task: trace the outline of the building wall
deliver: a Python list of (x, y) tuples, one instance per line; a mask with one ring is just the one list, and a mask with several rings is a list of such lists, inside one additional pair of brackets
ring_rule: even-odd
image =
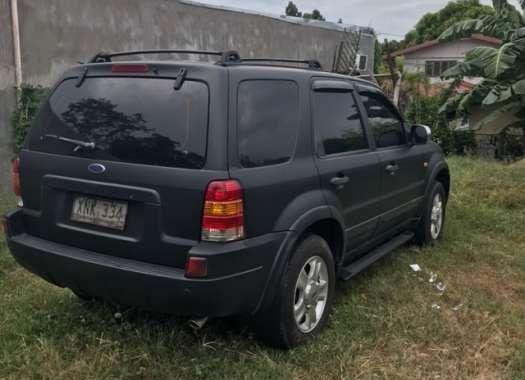
[(425, 65), (426, 61), (450, 61), (454, 60), (459, 61), (463, 61), (467, 53), (474, 48), (483, 46), (494, 47), (494, 45), (492, 44), (476, 40), (460, 40), (437, 45), (411, 53), (405, 55), (405, 71), (413, 73), (416, 72), (425, 72)]
[[(47, 0), (48, 7), (42, 7), (42, 0), (19, 0), (20, 6), (22, 57), (26, 82), (48, 86), (68, 67), (80, 60), (86, 60), (99, 51), (111, 51), (162, 48), (217, 50), (238, 50), (242, 56), (250, 57), (259, 56), (292, 58), (296, 59), (318, 58), (326, 69), (331, 67), (335, 48), (341, 37), (341, 32), (293, 23), (265, 16), (200, 6), (169, 0), (111, 0)], [(364, 36), (363, 51), (368, 52), (372, 43)]]
[[(187, 1), (161, 0), (18, 0), (24, 82), (33, 85), (51, 86), (65, 69), (79, 61), (84, 61), (101, 51), (113, 51), (164, 48), (215, 50), (238, 50), (244, 57), (277, 57), (297, 59), (319, 59), (326, 69), (331, 69), (335, 50), (342, 38), (341, 25), (315, 22), (307, 26), (303, 21), (283, 20), (278, 17), (197, 5)], [(6, 158), (13, 154), (9, 148), (11, 141), (8, 119), (14, 105), (14, 77), (11, 38), (9, 0), (0, 0), (0, 159), (0, 183), (6, 183)], [(360, 53), (368, 56), (368, 69), (373, 68), (375, 36), (363, 33)]]
[(0, 191), (5, 191), (9, 184), (10, 180), (9, 173), (12, 156), (13, 138), (9, 121), (11, 112), (15, 105), (15, 75), (13, 54), (12, 37), (9, 0), (0, 0)]

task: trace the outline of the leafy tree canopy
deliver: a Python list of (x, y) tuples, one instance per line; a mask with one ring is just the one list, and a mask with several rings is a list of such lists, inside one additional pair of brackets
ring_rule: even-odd
[(299, 11), (297, 6), (291, 1), (290, 1), (287, 6), (285, 10), (286, 17), (287, 16), (298, 17), (302, 17), (302, 13)]
[(318, 9), (314, 9), (312, 13), (304, 13), (303, 16), (304, 19), (311, 19), (316, 20), (325, 21), (325, 19), (322, 15)]
[[(290, 1), (287, 6), (285, 10), (286, 17), (287, 16), (298, 17), (302, 17), (305, 19), (311, 19), (316, 20), (325, 21), (324, 17), (318, 9), (314, 9), (311, 13), (304, 13), (300, 12), (296, 4), (291, 1)], [(341, 24), (342, 23), (342, 19), (340, 19)]]
[(479, 0), (459, 0), (449, 2), (444, 8), (434, 13), (428, 13), (423, 16), (416, 25), (414, 29), (407, 33), (403, 44), (403, 48), (438, 38), (446, 29), (460, 21), (467, 19), (477, 19), (486, 15), (494, 15), (494, 11), (491, 7), (480, 4)]
[(503, 42), (500, 47), (476, 47), (467, 54), (464, 61), (446, 71), (442, 76), (446, 79), (459, 79), (463, 77), (480, 77), (484, 79), (470, 91), (449, 100), (441, 110), (450, 115), (468, 113), (474, 106), (493, 106), (492, 113), (480, 122), (480, 129), (486, 124), (492, 123), (505, 113), (514, 113), (518, 119), (517, 126), (525, 127), (525, 16), (523, 12), (525, 8), (525, 0), (519, 0), (522, 9), (518, 10), (506, 0), (492, 0), (495, 14), (483, 16), (477, 19), (468, 19), (459, 22), (449, 28), (440, 36), (441, 40), (452, 40), (476, 33), (486, 34), (502, 38)]

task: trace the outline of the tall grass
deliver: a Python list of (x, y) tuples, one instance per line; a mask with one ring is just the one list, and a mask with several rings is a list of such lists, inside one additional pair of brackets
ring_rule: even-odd
[[(503, 379), (524, 380), (525, 374), (525, 164), (507, 166), (464, 158), (451, 158), (452, 191), (444, 240), (434, 248), (405, 247), (382, 260), (356, 279), (338, 290), (335, 310), (329, 328), (317, 340), (306, 346), (287, 352), (272, 349), (258, 343), (244, 324), (229, 320), (213, 321), (200, 332), (193, 332), (182, 319), (97, 303), (82, 304), (68, 291), (51, 286), (20, 268), (8, 254), (4, 242), (0, 239), (0, 379), (286, 379)], [(434, 272), (447, 288), (442, 295), (429, 280)], [(418, 263), (424, 271), (415, 274), (408, 266)]]

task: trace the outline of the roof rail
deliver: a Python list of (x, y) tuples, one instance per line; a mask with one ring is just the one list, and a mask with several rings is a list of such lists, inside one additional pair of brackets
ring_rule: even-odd
[(309, 69), (322, 70), (322, 66), (318, 60), (296, 60), (292, 59), (270, 58), (249, 58), (245, 59), (242, 59), (238, 62), (231, 62), (234, 63), (262, 63), (266, 62), (273, 63), (292, 63), (308, 65), (307, 66)]
[(228, 65), (226, 64), (254, 63), (262, 63), (266, 62), (271, 63), (291, 63), (307, 65), (307, 67), (311, 69), (322, 70), (322, 66), (318, 60), (299, 60), (275, 58), (250, 58), (242, 59), (237, 51), (233, 50), (221, 52), (219, 51), (183, 50), (161, 49), (163, 50), (145, 50), (127, 51), (111, 53), (103, 52), (98, 53), (87, 62), (90, 63), (112, 62), (112, 58), (117, 57), (139, 55), (166, 54), (184, 54), (207, 55), (216, 56), (220, 57), (216, 64)]
[(113, 57), (129, 56), (136, 55), (163, 54), (185, 54), (206, 55), (219, 56), (220, 58), (217, 64), (223, 64), (240, 62), (240, 54), (236, 51), (226, 51), (222, 52), (216, 51), (184, 50), (176, 50), (165, 49), (161, 50), (144, 50), (130, 51), (111, 53), (100, 52), (87, 62), (92, 63), (111, 62)]

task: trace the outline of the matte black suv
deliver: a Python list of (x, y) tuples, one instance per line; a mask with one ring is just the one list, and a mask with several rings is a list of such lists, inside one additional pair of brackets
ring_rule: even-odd
[[(236, 52), (218, 53), (218, 63), (183, 61), (117, 61), (113, 58), (130, 54), (97, 55), (90, 63), (69, 69), (56, 85), (35, 120), (24, 147), (13, 167), (14, 186), (24, 205), (4, 218), (8, 245), (15, 259), (25, 268), (57, 286), (68, 287), (81, 298), (97, 298), (141, 308), (198, 318), (237, 315), (253, 315), (261, 334), (280, 346), (291, 347), (303, 342), (324, 327), (333, 303), (335, 279), (347, 280), (390, 251), (412, 239), (429, 245), (441, 237), (450, 183), (448, 167), (439, 148), (429, 140), (429, 130), (422, 126), (408, 127), (399, 113), (374, 83), (322, 71), (317, 62), (265, 62), (241, 59)], [(305, 64), (307, 68), (285, 66)]]

